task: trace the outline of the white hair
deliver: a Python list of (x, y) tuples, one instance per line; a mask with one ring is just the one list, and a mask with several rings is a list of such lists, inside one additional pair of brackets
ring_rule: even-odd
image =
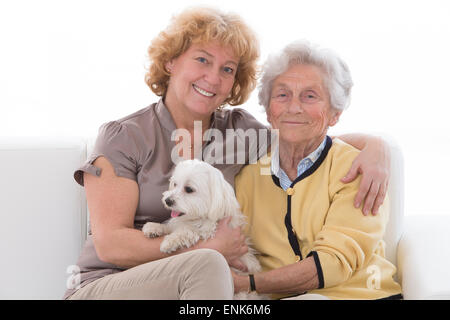
[(265, 107), (267, 113), (269, 109), (271, 92), (274, 80), (291, 66), (297, 64), (313, 65), (320, 68), (325, 74), (324, 84), (329, 94), (331, 107), (338, 111), (342, 111), (348, 107), (350, 103), (350, 96), (353, 83), (349, 69), (347, 65), (336, 53), (329, 49), (323, 48), (304, 40), (298, 40), (286, 46), (281, 52), (270, 55), (263, 66), (262, 77), (259, 86), (259, 104)]

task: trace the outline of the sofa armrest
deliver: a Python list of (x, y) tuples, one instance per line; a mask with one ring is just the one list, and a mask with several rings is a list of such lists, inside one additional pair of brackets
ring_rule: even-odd
[(68, 267), (76, 263), (86, 237), (86, 202), (84, 191), (73, 179), (73, 172), (86, 160), (86, 144), (84, 138), (54, 137), (0, 137), (0, 163), (2, 170), (0, 181), (0, 241), (1, 263), (0, 270), (0, 299), (61, 299), (67, 288), (66, 284), (69, 277)]
[(446, 215), (414, 215), (405, 217), (405, 225), (403, 235), (399, 242), (397, 254), (399, 278), (403, 289), (403, 295), (405, 299), (450, 299), (450, 216)]

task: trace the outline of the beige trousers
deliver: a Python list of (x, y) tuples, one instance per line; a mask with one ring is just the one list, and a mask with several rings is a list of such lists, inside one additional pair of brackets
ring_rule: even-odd
[(234, 290), (233, 281), (228, 265), (224, 257), (215, 250), (207, 249), (198, 249), (171, 257), (143, 264), (118, 273), (109, 275), (88, 284), (74, 293), (69, 299), (96, 299), (100, 300), (104, 299), (113, 300), (119, 299), (124, 300), (128, 299), (170, 300), (184, 299), (189, 300), (225, 300), (232, 299)]

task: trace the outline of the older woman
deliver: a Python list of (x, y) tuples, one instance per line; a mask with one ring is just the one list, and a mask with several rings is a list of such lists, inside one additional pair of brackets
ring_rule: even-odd
[[(75, 180), (85, 187), (90, 214), (90, 232), (77, 264), (80, 269), (80, 286), (67, 290), (65, 298), (76, 299), (226, 299), (233, 297), (233, 285), (228, 264), (238, 267), (237, 258), (248, 250), (240, 230), (228, 227), (226, 219), (219, 224), (215, 237), (192, 248), (180, 250), (169, 255), (160, 251), (161, 238), (147, 238), (140, 229), (147, 221), (162, 222), (170, 218), (170, 211), (164, 208), (161, 200), (162, 192), (167, 189), (174, 166), (171, 155), (178, 142), (203, 150), (218, 141), (207, 141), (199, 146), (195, 142), (195, 126), (200, 122), (202, 131), (216, 128), (227, 140), (226, 129), (261, 129), (266, 128), (243, 109), (220, 110), (224, 104), (239, 105), (246, 101), (256, 83), (256, 62), (258, 55), (258, 43), (253, 33), (239, 16), (232, 14), (224, 14), (214, 9), (194, 8), (185, 11), (175, 17), (171, 24), (154, 39), (149, 48), (150, 66), (145, 80), (153, 92), (162, 97), (158, 102), (121, 119), (104, 124), (100, 129), (95, 146), (85, 165), (75, 172)], [(228, 181), (234, 184), (234, 178), (245, 163), (230, 163), (218, 160), (214, 165), (221, 170)], [(378, 158), (384, 148), (370, 142), (366, 152), (367, 158)], [(172, 136), (176, 128), (190, 133), (189, 139), (173, 141)], [(364, 174), (370, 187), (372, 180), (383, 184), (388, 176)], [(355, 168), (361, 166), (366, 171), (374, 167), (369, 161), (356, 162)], [(188, 158), (195, 156), (182, 147), (178, 156)], [(367, 194), (378, 195), (378, 190), (362, 189), (362, 198)], [(357, 135), (356, 144), (365, 149), (366, 142)], [(257, 141), (252, 141), (248, 150), (259, 150)], [(372, 198), (370, 208), (378, 205)], [(250, 158), (247, 151), (245, 162)]]
[[(264, 165), (262, 161), (244, 168), (236, 178), (236, 191), (243, 210), (249, 220), (249, 233), (257, 250), (261, 253), (260, 259), (264, 272), (247, 277), (234, 275), (236, 292), (249, 288), (261, 293), (272, 293), (276, 298), (308, 292), (298, 298), (305, 299), (310, 293), (333, 299), (375, 299), (400, 296), (401, 288), (393, 279), (396, 268), (385, 259), (382, 239), (389, 213), (388, 203), (381, 206), (378, 216), (364, 217), (360, 209), (353, 207), (353, 199), (358, 189), (359, 179), (345, 185), (339, 180), (349, 169), (359, 151), (338, 139), (332, 140), (327, 135), (328, 128), (335, 125), (349, 102), (352, 80), (346, 64), (334, 52), (300, 41), (289, 45), (278, 55), (271, 56), (265, 65), (259, 95), (260, 102), (266, 109), (268, 121), (279, 133), (279, 147), (273, 149), (271, 155), (271, 175), (261, 174)], [(376, 274), (376, 285), (368, 278)]]

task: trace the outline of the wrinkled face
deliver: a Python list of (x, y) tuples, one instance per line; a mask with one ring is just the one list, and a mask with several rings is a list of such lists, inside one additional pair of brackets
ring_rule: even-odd
[(238, 66), (239, 59), (233, 55), (231, 50), (223, 47), (217, 43), (210, 43), (208, 44), (192, 44), (188, 50), (178, 57), (172, 60), (166, 64), (166, 68), (171, 74), (165, 100), (166, 104), (185, 112), (190, 112), (197, 116), (201, 116), (210, 115), (215, 109), (219, 107), (230, 94), (233, 86)]
[(317, 66), (309, 65), (295, 64), (275, 79), (272, 86), (268, 115), (268, 120), (274, 129), (279, 129), (280, 142), (299, 143), (306, 143), (316, 141), (322, 141), (326, 134), (328, 127), (337, 123), (340, 113), (331, 108), (329, 95), (323, 81), (325, 75)]
[(162, 201), (166, 208), (172, 211), (171, 214), (172, 218), (184, 216), (189, 219), (206, 218), (213, 211), (214, 201), (214, 191), (220, 193), (221, 184), (217, 180), (221, 178), (219, 171), (206, 163), (195, 160), (187, 160), (179, 163), (176, 167), (170, 181), (169, 190), (163, 193)]

